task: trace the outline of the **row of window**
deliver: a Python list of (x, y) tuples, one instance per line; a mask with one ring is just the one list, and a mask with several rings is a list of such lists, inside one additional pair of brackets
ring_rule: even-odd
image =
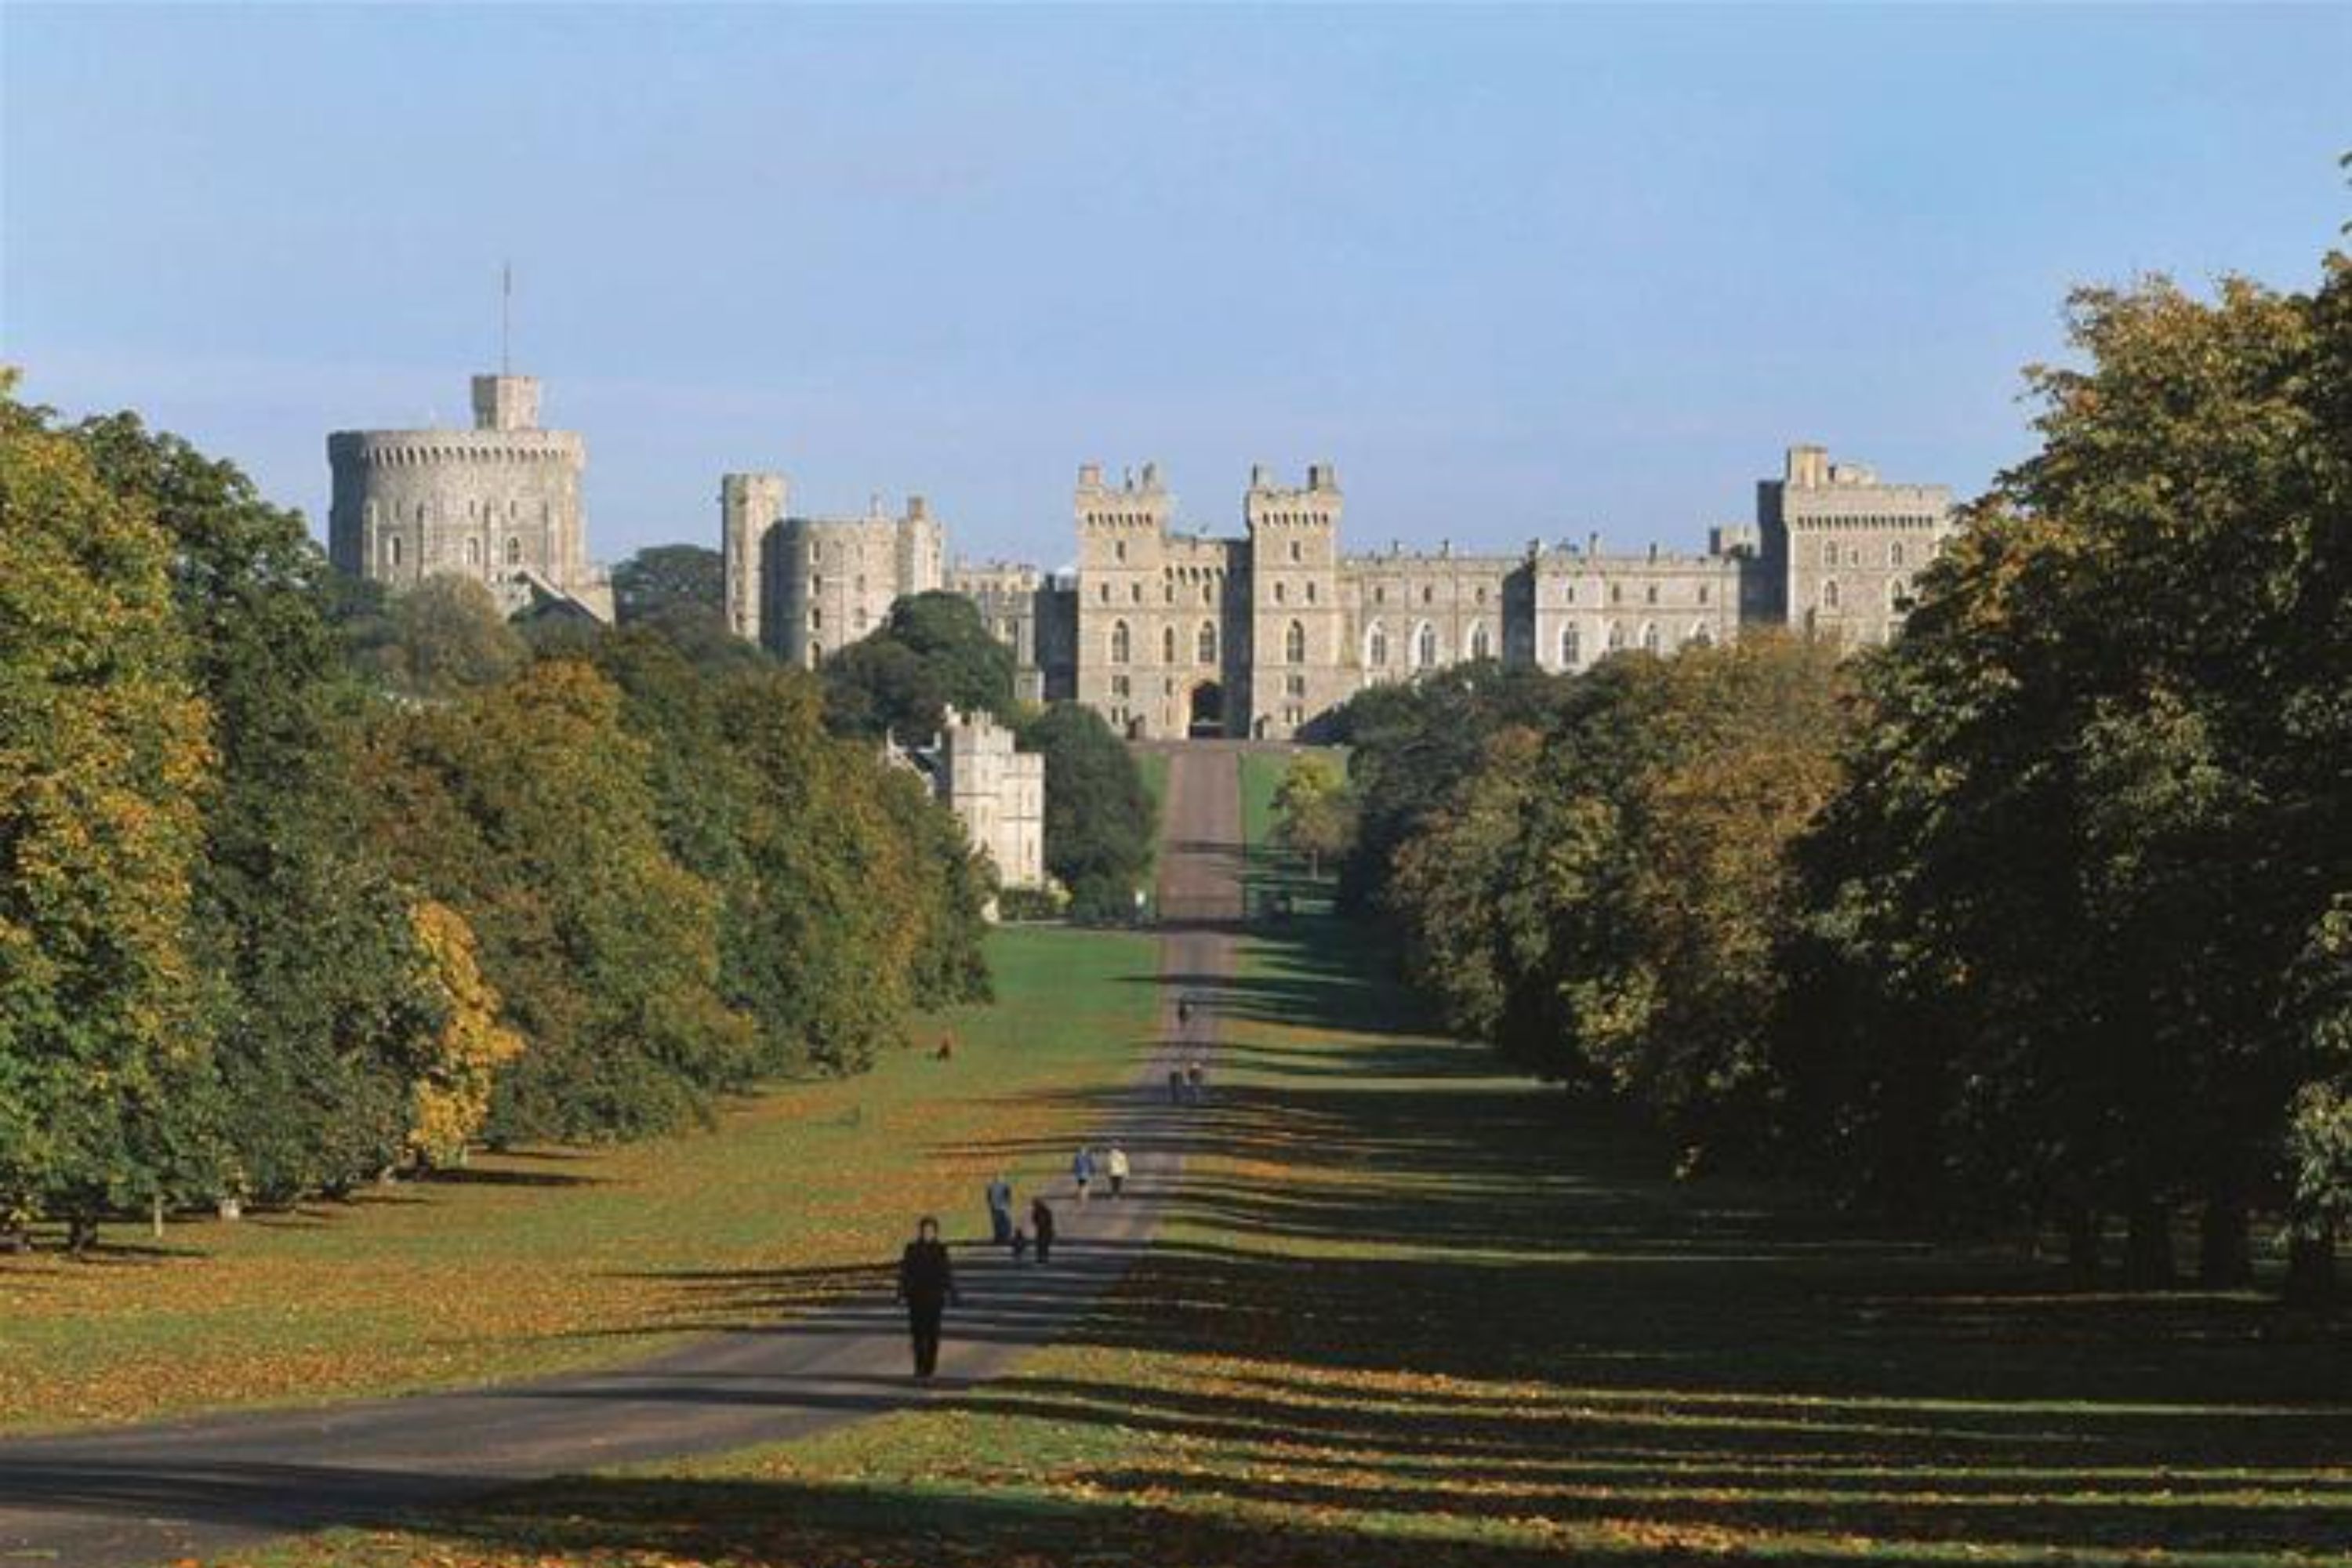
[[(1890, 612), (1900, 613), (1907, 608), (1909, 591), (1907, 582), (1900, 578), (1889, 581), (1885, 589), (1886, 607)], [(1843, 607), (1841, 584), (1835, 578), (1823, 580), (1819, 588), (1818, 607), (1824, 610), (1837, 610)]]
[[(372, 529), (385, 521), (399, 522), (405, 509), (396, 503), (369, 500), (363, 506), (364, 523)], [(496, 520), (500, 513), (497, 501), (485, 503), (477, 498), (467, 501), (467, 519), (470, 522)], [(420, 499), (413, 507), (414, 519), (419, 525), (430, 522), (438, 503)], [(511, 521), (522, 521), (519, 500), (510, 497), (505, 503), (505, 518)], [(542, 500), (539, 507), (540, 521), (551, 521), (551, 502)]]
[[(1867, 565), (1864, 543), (1827, 541), (1821, 547), (1821, 565), (1829, 568), (1843, 566), (1857, 568)], [(1897, 540), (1887, 542), (1885, 563), (1888, 568), (1900, 570), (1907, 565), (1909, 559), (1905, 542)], [(1932, 545), (1927, 553), (1934, 553)]]
[[(1123, 665), (1132, 661), (1132, 639), (1129, 626), (1124, 620), (1114, 623), (1109, 635), (1109, 663)], [(1214, 622), (1202, 622), (1194, 637), (1195, 663), (1213, 666), (1217, 661), (1217, 627)], [(1173, 664), (1178, 661), (1179, 639), (1176, 627), (1163, 627), (1161, 663)], [(1297, 635), (1301, 653), (1293, 662), (1303, 660), (1304, 630), (1294, 622), (1291, 630)]]
[[(385, 535), (381, 542), (381, 554), (383, 565), (393, 568), (401, 567), (404, 559), (404, 542), (402, 535), (394, 533)], [(474, 568), (483, 564), (483, 542), (478, 537), (468, 537), (462, 542), (462, 557), (464, 564)], [(508, 536), (504, 546), (505, 564), (520, 566), (524, 558), (522, 542), (519, 537)]]

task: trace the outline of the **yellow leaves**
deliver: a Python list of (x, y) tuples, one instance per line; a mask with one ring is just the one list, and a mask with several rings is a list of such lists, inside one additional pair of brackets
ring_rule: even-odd
[(523, 1038), (498, 1022), (501, 998), (479, 971), (472, 930), (454, 908), (429, 899), (419, 901), (411, 911), (415, 932), (431, 965), (433, 983), (440, 992), (447, 1014), (437, 1043), (439, 1058), (415, 1085), (411, 1145), (428, 1163), (444, 1164), (463, 1161), (467, 1144), (487, 1113), (497, 1068), (522, 1053)]

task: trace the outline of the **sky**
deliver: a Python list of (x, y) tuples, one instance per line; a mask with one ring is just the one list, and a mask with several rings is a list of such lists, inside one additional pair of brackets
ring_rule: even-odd
[(835, 513), (925, 493), (960, 554), (1058, 563), (1071, 552), (1070, 489), (1079, 463), (1161, 464), (1191, 525), (1236, 532), (1249, 465), (1338, 465), (1348, 544), (1514, 549), (1537, 537), (1687, 546), (1752, 510), (1753, 487), (1796, 441), (1970, 495), (2031, 448), (2020, 367), (2063, 356), (2066, 290), (2160, 270), (2200, 288), (2226, 272), (2305, 288), (2352, 211), (2352, 8), (861, 8), (544, 6), (49, 7), (0, 4), (0, 358), (25, 370), (22, 395), (75, 414), (129, 407), (238, 464), (323, 531), (329, 430), (466, 423), (467, 375), (498, 364), (499, 268), (513, 266), (512, 364), (544, 379), (546, 422), (586, 434), (590, 540), (604, 560), (663, 541), (716, 544), (719, 476), (749, 468), (790, 475), (794, 512)]

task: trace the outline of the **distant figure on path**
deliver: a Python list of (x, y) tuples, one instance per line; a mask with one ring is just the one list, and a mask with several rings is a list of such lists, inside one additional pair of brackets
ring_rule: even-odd
[(999, 1245), (1009, 1243), (1013, 1229), (1013, 1210), (1014, 1196), (1012, 1185), (1003, 1173), (999, 1173), (985, 1188), (985, 1199), (991, 1223), (992, 1240)]
[(1017, 1226), (1013, 1228), (1010, 1237), (1010, 1245), (1013, 1259), (1017, 1266), (1026, 1264), (1030, 1240), (1028, 1233)]
[(1192, 1003), (1190, 996), (1183, 996), (1179, 999), (1177, 1006), (1177, 1016), (1180, 1026), (1189, 1026), (1192, 1011)]
[(1045, 1198), (1041, 1196), (1034, 1199), (1031, 1210), (1031, 1224), (1036, 1247), (1038, 1263), (1043, 1266), (1048, 1263), (1055, 1232), (1055, 1221), (1054, 1212)]
[(1108, 1148), (1106, 1157), (1106, 1169), (1112, 1196), (1116, 1198), (1122, 1195), (1125, 1183), (1129, 1173), (1129, 1157), (1121, 1145), (1113, 1144)]
[(1171, 1065), (1167, 1075), (1171, 1104), (1182, 1104), (1184, 1098), (1184, 1075), (1181, 1066)]
[(1187, 1096), (1193, 1104), (1202, 1103), (1205, 1096), (1205, 1065), (1202, 1058), (1196, 1055), (1190, 1058), (1185, 1067)]
[(961, 1304), (947, 1248), (940, 1239), (938, 1220), (927, 1215), (919, 1222), (917, 1238), (906, 1245), (899, 1267), (898, 1295), (908, 1310), (916, 1377), (929, 1378), (936, 1371), (945, 1309), (951, 1302)]
[(1072, 1157), (1071, 1172), (1078, 1201), (1082, 1204), (1088, 1202), (1090, 1184), (1095, 1172), (1095, 1163), (1092, 1149), (1082, 1145)]

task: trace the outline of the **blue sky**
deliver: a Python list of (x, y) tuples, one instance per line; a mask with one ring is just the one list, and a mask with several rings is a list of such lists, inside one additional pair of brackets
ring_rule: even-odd
[(1816, 439), (1895, 477), (1976, 489), (2026, 448), (2017, 368), (2062, 353), (2061, 301), (2069, 284), (2162, 268), (2194, 282), (2231, 270), (2303, 287), (2352, 206), (2334, 158), (2352, 143), (2352, 9), (851, 9), (618, 7), (46, 8), (1, 7), (0, 356), (26, 369), (26, 395), (76, 412), (128, 405), (232, 458), (322, 527), (328, 429), (462, 421), (466, 375), (495, 362), (499, 264), (516, 267), (516, 366), (546, 378), (549, 421), (587, 433), (591, 538), (604, 559), (668, 539), (715, 543), (718, 475), (751, 467), (788, 472), (796, 510), (861, 510), (870, 493), (927, 492), (964, 554), (1061, 560), (1076, 464), (1162, 462), (1193, 522), (1234, 529), (1248, 464), (1338, 463), (1354, 546), (1454, 540), (1490, 549), (1599, 529), (1613, 542), (1695, 543), (1706, 523), (1739, 518), (1787, 442)]

